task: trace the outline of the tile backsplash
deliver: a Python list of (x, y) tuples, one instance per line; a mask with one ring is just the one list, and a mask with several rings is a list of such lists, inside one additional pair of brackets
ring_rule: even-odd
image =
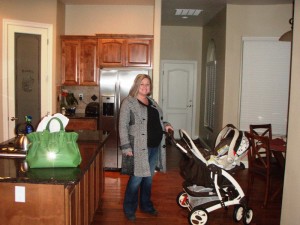
[[(62, 86), (62, 89), (64, 89), (74, 94), (74, 95), (77, 99), (79, 104), (77, 105), (76, 109), (76, 113), (85, 113), (85, 108), (88, 103), (93, 102), (99, 102), (99, 86)], [(79, 100), (79, 94), (83, 94), (83, 100)], [(92, 96), (94, 95), (98, 98), (94, 101), (92, 100)]]

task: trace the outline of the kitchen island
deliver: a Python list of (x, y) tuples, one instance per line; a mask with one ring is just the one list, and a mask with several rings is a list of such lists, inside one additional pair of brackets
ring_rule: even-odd
[(76, 168), (54, 168), (32, 169), (28, 168), (24, 157), (0, 157), (0, 223), (10, 225), (73, 225), (87, 225), (91, 223), (95, 212), (99, 205), (104, 186), (103, 161), (103, 149), (109, 135), (105, 134), (101, 131), (80, 131), (74, 131), (79, 134), (78, 143), (82, 159), (80, 166)]

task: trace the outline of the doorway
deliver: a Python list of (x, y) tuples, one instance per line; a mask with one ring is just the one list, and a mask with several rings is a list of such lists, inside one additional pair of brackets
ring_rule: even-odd
[[(36, 34), (15, 33), (15, 75), (14, 79), (15, 87), (15, 116), (19, 119), (15, 121), (18, 124), (25, 124), (25, 116), (31, 116), (32, 120), (32, 126), (37, 127), (41, 114), (40, 93), (40, 83), (41, 77), (40, 68), (41, 50), (40, 52), (41, 42), (41, 36)], [(25, 126), (21, 126), (19, 128), (21, 129)]]
[(3, 128), (7, 130), (3, 135), (4, 140), (12, 138), (16, 135), (15, 130), (16, 125), (25, 121), (25, 115), (32, 115), (35, 127), (39, 121), (40, 118), (52, 112), (52, 42), (52, 25), (35, 23), (23, 21), (7, 20), (3, 20), (3, 41), (4, 45), (3, 52), (3, 87), (2, 91), (3, 113)]
[(194, 61), (168, 60), (163, 60), (161, 64), (161, 75), (162, 79), (161, 86), (161, 102), (164, 116), (164, 120), (170, 122), (174, 129), (174, 137), (179, 139), (179, 129), (184, 129), (191, 137), (195, 136), (195, 124), (196, 106), (195, 101), (197, 78), (196, 76), (197, 72), (197, 63)]

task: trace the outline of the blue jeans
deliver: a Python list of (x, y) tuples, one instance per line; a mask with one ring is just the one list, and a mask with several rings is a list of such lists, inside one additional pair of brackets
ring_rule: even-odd
[(124, 201), (123, 206), (124, 212), (125, 214), (130, 216), (135, 215), (135, 213), (137, 209), (138, 203), (138, 199), (139, 189), (140, 191), (140, 208), (141, 210), (146, 212), (153, 211), (154, 209), (153, 204), (151, 200), (151, 196), (152, 180), (154, 173), (155, 167), (157, 163), (158, 155), (158, 147), (152, 148), (148, 148), (148, 155), (150, 167), (151, 176), (145, 177), (130, 176), (129, 180), (128, 181), (125, 193)]

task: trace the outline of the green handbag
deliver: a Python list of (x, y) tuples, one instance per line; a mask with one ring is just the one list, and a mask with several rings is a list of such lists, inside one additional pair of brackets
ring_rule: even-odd
[[(42, 168), (65, 167), (77, 167), (81, 162), (81, 157), (79, 149), (77, 144), (78, 134), (74, 132), (65, 132), (61, 120), (55, 117), (53, 117), (48, 123), (45, 130), (41, 132), (34, 132), (27, 134), (27, 138), (29, 139), (30, 143), (28, 146), (28, 151), (26, 156), (26, 160), (30, 168)], [(50, 132), (49, 127), (52, 120), (57, 120), (60, 125), (60, 130), (57, 132)]]

